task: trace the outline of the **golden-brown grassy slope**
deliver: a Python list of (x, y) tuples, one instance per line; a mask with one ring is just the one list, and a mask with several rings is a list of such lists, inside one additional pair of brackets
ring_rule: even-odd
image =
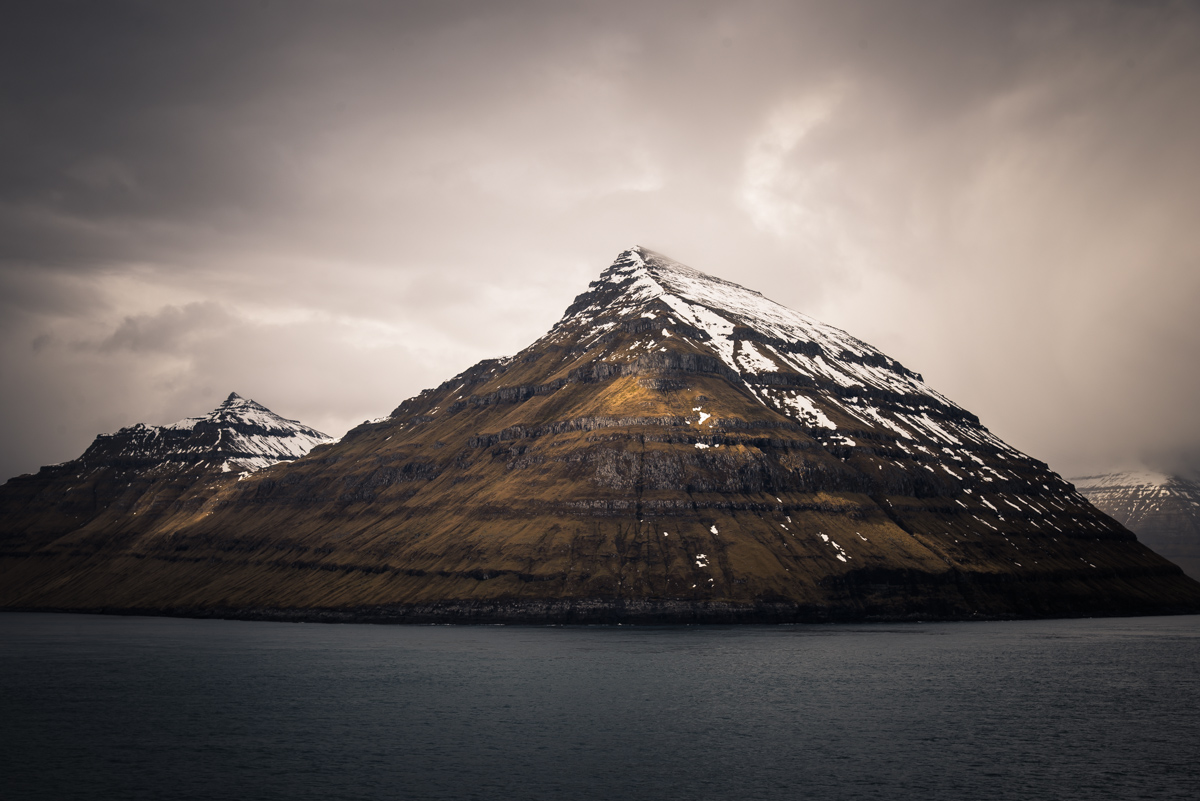
[(229, 485), (259, 465), (303, 453), (313, 444), (330, 438), (295, 421), (279, 417), (257, 403), (232, 394), (211, 413), (167, 426), (134, 425), (112, 434), (100, 434), (80, 458), (11, 479), (0, 488), (0, 552), (11, 559), (35, 552), (42, 555), (85, 554), (101, 549), (111, 551), (127, 547), (151, 529), (169, 529), (192, 517), (221, 487)]
[[(487, 361), (402, 404), (389, 419), (360, 426), (338, 443), (231, 484), (113, 548), (80, 549), (77, 558), (27, 559), (1, 575), (8, 607), (164, 609), (254, 614), (267, 610), (336, 609), (361, 618), (391, 609), (447, 609), (454, 620), (477, 613), (505, 619), (576, 619), (560, 603), (593, 604), (595, 619), (726, 619), (728, 609), (773, 607), (776, 618), (950, 616), (955, 617), (1140, 612), (1200, 608), (1200, 588), (1089, 505), (1048, 468), (997, 441), (970, 415), (922, 386), (919, 377), (839, 332), (812, 331), (788, 345), (724, 309), (729, 329), (670, 298), (633, 291), (649, 277), (669, 286), (671, 273), (655, 274), (651, 257), (627, 253), (573, 305), (552, 332), (512, 359)], [(855, 388), (846, 382), (873, 364), (883, 377)], [(840, 357), (851, 365), (844, 374), (831, 369)], [(815, 354), (822, 371), (802, 369)]]

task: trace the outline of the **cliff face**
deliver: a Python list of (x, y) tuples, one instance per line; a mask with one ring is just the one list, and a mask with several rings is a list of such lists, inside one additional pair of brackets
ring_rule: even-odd
[(1192, 578), (1200, 580), (1200, 482), (1183, 476), (1144, 471), (1113, 473), (1072, 479), (1078, 490), (1097, 508), (1134, 532), (1139, 540), (1156, 552), (1177, 564)]
[(57, 542), (57, 547), (90, 543), (109, 547), (149, 531), (176, 526), (199, 511), (218, 489), (272, 464), (296, 459), (318, 445), (334, 441), (330, 437), (296, 421), (284, 419), (259, 404), (233, 393), (207, 416), (185, 419), (166, 426), (136, 424), (112, 434), (100, 434), (80, 458), (8, 480), (0, 490), (0, 543), (6, 553), (32, 552)]
[(971, 414), (923, 384), (921, 377), (863, 342), (746, 290), (637, 247), (620, 255), (544, 337), (511, 358), (485, 361), (303, 458), (218, 486), (191, 515), (164, 518), (128, 543), (50, 541), (4, 562), (2, 601), (7, 607), (135, 609), (255, 617), (372, 620), (681, 621), (956, 618), (1200, 611), (1200, 586), (1093, 507), (1058, 475), (997, 439)]

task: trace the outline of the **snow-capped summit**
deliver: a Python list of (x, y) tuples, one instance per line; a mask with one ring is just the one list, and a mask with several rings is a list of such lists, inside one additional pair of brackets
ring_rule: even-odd
[(67, 536), (73, 547), (109, 547), (116, 537), (137, 537), (160, 525), (169, 525), (208, 512), (218, 487), (236, 485), (238, 481), (273, 464), (292, 461), (334, 439), (299, 422), (282, 418), (258, 403), (231, 393), (216, 409), (201, 417), (186, 418), (170, 425), (134, 424), (114, 433), (98, 435), (88, 449), (76, 459), (43, 468), (36, 474), (13, 477), (0, 488), (0, 543), (14, 549), (47, 547)]
[(175, 429), (191, 429), (201, 421), (257, 426), (266, 431), (289, 432), (300, 430), (315, 431), (295, 421), (283, 418), (253, 400), (243, 398), (234, 391), (217, 407), (205, 417), (187, 418), (165, 427)]
[(1200, 579), (1200, 481), (1181, 475), (1174, 475), (1146, 469), (1138, 469), (1069, 479), (1092, 504), (1136, 533), (1140, 541), (1177, 564), (1194, 578)]
[[(116, 505), (82, 532), (59, 518), (71, 541), (45, 537), (47, 515), (22, 517), (12, 549), (34, 554), (15, 571), (25, 583), (0, 588), (0, 607), (215, 610), (325, 619), (605, 622), (763, 622), (1157, 613), (1200, 610), (1200, 586), (1086, 501), (1057, 473), (996, 439), (973, 415), (927, 387), (921, 377), (864, 342), (728, 281), (709, 276), (640, 247), (622, 252), (576, 300), (548, 333), (510, 358), (484, 360), (307, 457), (232, 481), (208, 470), (183, 494), (165, 498), (174, 478), (128, 492), (137, 504)], [(300, 439), (294, 431), (271, 440), (277, 420), (231, 396), (214, 414), (172, 428), (127, 430), (124, 444), (170, 442), (175, 459), (222, 460)], [(48, 586), (38, 578), (62, 562), (64, 553), (78, 565), (75, 582)], [(128, 555), (154, 562), (153, 573), (127, 567)], [(146, 471), (113, 471), (116, 481), (145, 480)], [(77, 508), (86, 508), (92, 486), (82, 485)]]
[(87, 463), (117, 459), (151, 459), (167, 465), (207, 463), (220, 466), (223, 472), (250, 473), (279, 462), (299, 458), (318, 445), (331, 442), (333, 438), (299, 422), (281, 417), (255, 401), (231, 393), (222, 403), (205, 416), (186, 418), (165, 426), (138, 424), (120, 430), (114, 434), (100, 435), (80, 459)]
[(931, 438), (940, 447), (980, 446), (1018, 456), (1017, 452), (978, 423), (979, 419), (924, 383), (922, 376), (868, 344), (835, 327), (788, 308), (736, 283), (705, 274), (641, 246), (626, 250), (579, 296), (556, 326), (533, 347), (571, 343), (573, 351), (615, 341), (616, 331), (644, 328), (644, 335), (604, 356), (605, 362), (646, 362), (646, 356), (690, 350), (716, 356), (734, 378), (763, 405), (812, 429), (824, 429), (828, 441), (854, 446), (855, 440), (847, 431), (880, 428), (911, 443)]
[[(716, 339), (727, 339), (731, 324), (743, 325), (771, 337), (783, 340), (803, 340), (817, 343), (836, 354), (844, 351), (856, 357), (884, 355), (874, 348), (842, 331), (768, 299), (760, 293), (727, 280), (706, 274), (646, 248), (636, 246), (621, 254), (592, 287), (608, 283), (620, 287), (625, 298), (633, 304), (644, 304), (660, 298), (684, 320), (700, 327)], [(745, 369), (730, 360), (729, 365), (735, 369)], [(889, 366), (897, 364), (884, 357)]]

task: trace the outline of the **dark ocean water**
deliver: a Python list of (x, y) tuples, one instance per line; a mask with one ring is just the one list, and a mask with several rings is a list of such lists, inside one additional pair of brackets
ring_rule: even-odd
[(0, 613), (0, 798), (20, 799), (1193, 799), (1200, 797), (1200, 617), (951, 624), (662, 628), (386, 627)]

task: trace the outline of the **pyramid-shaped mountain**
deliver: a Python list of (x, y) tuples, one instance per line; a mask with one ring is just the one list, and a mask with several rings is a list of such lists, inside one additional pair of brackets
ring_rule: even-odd
[(98, 436), (78, 459), (42, 468), (38, 473), (12, 478), (0, 490), (0, 542), (9, 553), (40, 547), (62, 548), (67, 543), (95, 541), (110, 547), (136, 534), (181, 525), (214, 497), (217, 489), (270, 465), (299, 458), (318, 445), (334, 441), (331, 437), (293, 420), (283, 418), (257, 403), (232, 393), (217, 408), (203, 417), (187, 418), (166, 426), (138, 424)]
[(1192, 578), (1200, 579), (1200, 480), (1185, 475), (1169, 474), (1144, 469), (1089, 476), (1071, 479), (1079, 491), (1097, 508), (1134, 532), (1141, 541), (1156, 552), (1177, 564)]
[(1200, 586), (1092, 506), (1048, 467), (1004, 444), (969, 413), (925, 385), (920, 376), (863, 342), (737, 285), (697, 272), (641, 247), (621, 253), (544, 337), (510, 359), (488, 360), (403, 403), (388, 418), (361, 425), (335, 444), (218, 489), (199, 514), (170, 519), (126, 544), (51, 545), (6, 562), (4, 605), (13, 608), (89, 608), (284, 619), (568, 622), (789, 621), (1134, 614), (1200, 610)]

